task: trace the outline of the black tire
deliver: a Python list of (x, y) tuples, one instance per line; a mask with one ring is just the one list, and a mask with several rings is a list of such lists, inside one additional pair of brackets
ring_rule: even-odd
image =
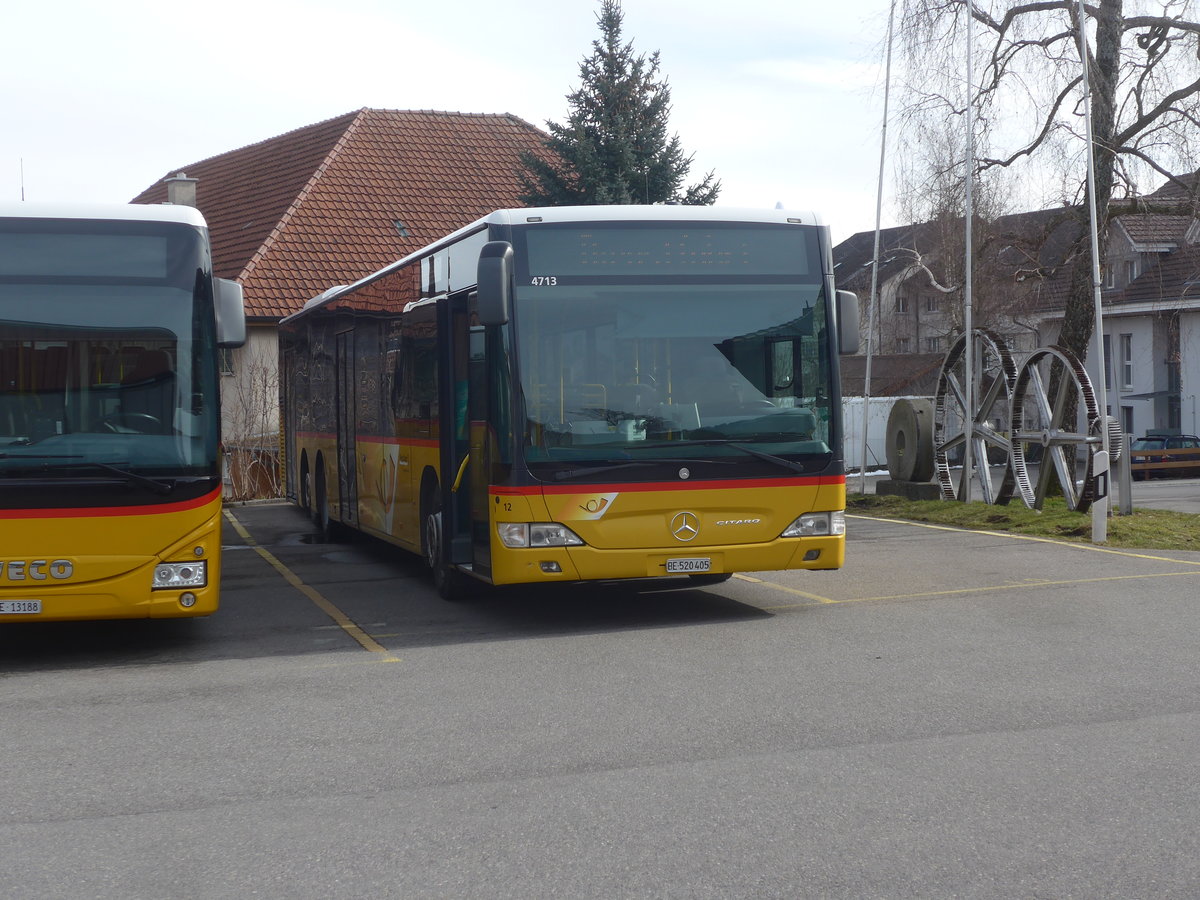
[(435, 484), (426, 503), (425, 527), (423, 539), (426, 561), (430, 568), (435, 589), (442, 599), (453, 602), (464, 598), (466, 591), (465, 577), (455, 569), (441, 562), (443, 534), (442, 525), (442, 511), (440, 494)]
[(298, 504), (301, 510), (311, 516), (312, 504), (312, 489), (310, 481), (311, 476), (307, 456), (302, 458), (299, 476)]
[(317, 541), (321, 543), (327, 543), (331, 541), (333, 531), (329, 513), (328, 501), (324, 471), (324, 466), (319, 462), (316, 469), (313, 500), (311, 512), (311, 517), (316, 528), (315, 535)]

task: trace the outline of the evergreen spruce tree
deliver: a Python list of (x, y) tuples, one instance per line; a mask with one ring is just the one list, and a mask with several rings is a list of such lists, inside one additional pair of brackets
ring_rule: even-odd
[(691, 205), (709, 205), (715, 201), (722, 185), (711, 171), (699, 183), (681, 188), (694, 158), (684, 153), (677, 135), (668, 137), (670, 90), (665, 80), (659, 80), (659, 53), (634, 55), (632, 42), (621, 44), (622, 9), (619, 0), (603, 0), (598, 20), (602, 36), (593, 42), (593, 53), (580, 64), (581, 86), (567, 96), (570, 112), (566, 123), (547, 122), (546, 154), (524, 153), (521, 158), (526, 170), (521, 173), (522, 202), (534, 206), (545, 206), (676, 202)]

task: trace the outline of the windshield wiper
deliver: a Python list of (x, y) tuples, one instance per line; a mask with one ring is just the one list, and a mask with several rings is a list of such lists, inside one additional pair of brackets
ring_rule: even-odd
[(152, 478), (128, 471), (113, 465), (99, 462), (69, 463), (63, 468), (97, 468), (121, 477), (161, 495), (171, 494), (175, 486), (173, 481), (164, 481)]
[(603, 473), (619, 469), (643, 467), (654, 463), (647, 461), (625, 461), (623, 462), (615, 462), (610, 465), (603, 465), (570, 469), (556, 471), (553, 476), (557, 480), (563, 480), (571, 478)]
[[(668, 441), (646, 445), (655, 448), (686, 446), (728, 446), (752, 456), (801, 474), (809, 474), (809, 469), (804, 465), (764, 451), (731, 439), (698, 439), (696, 440)], [(705, 462), (715, 462), (715, 460), (705, 460)]]
[(0, 459), (28, 460), (67, 459), (78, 459), (82, 458), (82, 454), (14, 454), (0, 452)]
[(652, 460), (625, 461), (615, 462), (610, 465), (603, 465), (563, 470), (554, 473), (554, 478), (557, 480), (601, 474), (620, 469), (670, 465), (685, 463), (694, 465), (701, 464), (729, 464), (730, 460), (675, 458), (656, 458)]
[(96, 461), (84, 462), (71, 462), (53, 466), (46, 464), (44, 460), (73, 459), (80, 459), (82, 455), (76, 454), (27, 456), (22, 454), (0, 454), (0, 459), (43, 461), (39, 467), (43, 473), (84, 469), (99, 469), (162, 495), (170, 494), (175, 488), (174, 481), (163, 481), (128, 471), (117, 466)]

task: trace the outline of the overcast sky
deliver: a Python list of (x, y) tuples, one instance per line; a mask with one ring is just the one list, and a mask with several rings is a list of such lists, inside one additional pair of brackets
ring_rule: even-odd
[[(24, 0), (6, 5), (0, 71), (0, 199), (33, 201), (127, 201), (172, 169), (362, 107), (514, 114), (538, 126), (567, 118), (566, 94), (579, 83), (578, 67), (597, 35), (598, 0), (212, 0), (185, 4), (161, 0)], [(672, 91), (671, 127), (694, 158), (692, 181), (712, 169), (724, 183), (719, 205), (816, 209), (831, 226), (835, 241), (874, 227), (883, 91), (883, 46), (889, 0), (862, 0), (841, 4), (816, 0), (624, 0), (624, 36), (640, 52), (658, 51)], [(885, 197), (884, 225), (893, 224)]]

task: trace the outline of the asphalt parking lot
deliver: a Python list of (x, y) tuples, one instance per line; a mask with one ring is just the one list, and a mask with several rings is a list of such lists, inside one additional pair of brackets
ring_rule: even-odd
[(0, 629), (5, 692), (0, 697), (0, 747), (9, 769), (0, 786), (0, 892), (20, 897), (534, 897), (1193, 896), (1200, 881), (1200, 662), (1200, 554), (1133, 552), (851, 517), (846, 568), (828, 573), (752, 573), (704, 590), (679, 581), (502, 591), (456, 605), (438, 600), (419, 561), (370, 541), (314, 544), (307, 521), (286, 504), (230, 508), (223, 609), (210, 619), (160, 623), (87, 623)]

